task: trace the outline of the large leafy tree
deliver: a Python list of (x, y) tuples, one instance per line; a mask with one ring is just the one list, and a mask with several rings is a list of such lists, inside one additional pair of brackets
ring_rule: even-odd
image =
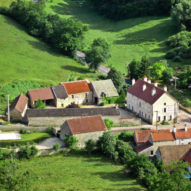
[(86, 53), (86, 61), (90, 64), (90, 68), (95, 69), (93, 70), (97, 70), (100, 64), (105, 62), (110, 56), (110, 49), (109, 45), (105, 40), (101, 38), (98, 38), (94, 40), (90, 48)]
[(120, 74), (122, 73), (118, 71), (114, 68), (111, 68), (110, 72), (108, 74), (107, 78), (112, 80), (114, 84), (118, 91), (119, 93), (121, 91), (124, 84), (124, 79), (122, 74)]

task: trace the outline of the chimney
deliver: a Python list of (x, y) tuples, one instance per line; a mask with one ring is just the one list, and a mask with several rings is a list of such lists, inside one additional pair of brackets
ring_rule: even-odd
[(133, 77), (132, 81), (132, 85), (136, 84), (135, 83), (135, 79)]
[(185, 123), (184, 128), (185, 132), (187, 132), (188, 128), (187, 130), (187, 125)]
[(147, 76), (144, 76), (144, 81), (147, 82)]
[(151, 94), (153, 97), (156, 93), (156, 89), (154, 88), (153, 88)]
[(144, 84), (143, 87), (143, 91), (147, 90), (146, 89), (146, 84)]
[(167, 91), (167, 86), (165, 85), (163, 89), (166, 93)]
[(156, 87), (158, 87), (158, 82), (156, 80), (154, 83), (155, 88)]
[(150, 84), (151, 84), (151, 79), (149, 78), (147, 82)]

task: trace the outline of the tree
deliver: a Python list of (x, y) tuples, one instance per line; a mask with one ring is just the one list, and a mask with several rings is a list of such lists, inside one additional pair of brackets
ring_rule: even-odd
[(169, 67), (167, 69), (163, 71), (162, 75), (163, 83), (166, 84), (170, 84), (170, 80), (173, 76), (174, 73), (173, 68)]
[(101, 38), (98, 38), (94, 40), (90, 48), (86, 53), (86, 60), (89, 64), (90, 62), (90, 68), (91, 68), (95, 70), (97, 70), (100, 64), (106, 61), (110, 56), (110, 49), (109, 45), (105, 40)]
[(89, 154), (92, 153), (95, 148), (95, 144), (94, 140), (90, 139), (86, 142), (85, 148), (86, 150)]
[(108, 118), (106, 118), (105, 117), (104, 122), (108, 130), (111, 130), (113, 126), (113, 121)]
[(38, 109), (42, 109), (46, 108), (46, 104), (40, 99), (38, 99), (35, 104), (35, 107)]
[(188, 163), (177, 162), (179, 163), (175, 163), (165, 166), (162, 167), (162, 172), (159, 173), (157, 181), (153, 187), (155, 191), (162, 191), (166, 190), (171, 191), (190, 191), (191, 189), (191, 187), (190, 180), (185, 178), (184, 175), (187, 174), (188, 174), (188, 170), (187, 170), (189, 166)]
[(70, 148), (71, 149), (75, 149), (77, 146), (78, 141), (77, 138), (72, 135), (67, 135), (64, 140), (66, 147)]
[(159, 62), (154, 63), (152, 66), (150, 66), (151, 75), (153, 79), (158, 80), (162, 78), (163, 77), (163, 73), (166, 69), (167, 68), (165, 63)]
[(30, 187), (32, 175), (30, 171), (27, 171), (29, 170), (23, 172), (23, 170), (21, 171), (20, 167), (17, 162), (16, 160), (12, 159), (10, 160), (4, 161), (0, 166), (0, 190), (15, 191), (26, 191), (30, 190)]
[(171, 16), (173, 20), (174, 20), (177, 25), (179, 29), (183, 30), (187, 29), (185, 30), (191, 30), (191, 1), (189, 0), (180, 0), (179, 3), (177, 3), (174, 7), (173, 5)]
[(114, 68), (112, 67), (109, 72), (107, 78), (107, 79), (111, 79), (113, 82), (115, 86), (119, 93), (121, 91), (124, 84), (124, 79), (121, 73)]
[(100, 151), (107, 156), (109, 156), (111, 158), (113, 157), (115, 150), (115, 140), (113, 136), (111, 136), (110, 132), (104, 132), (102, 136), (98, 139), (97, 143), (97, 147), (99, 151)]
[(38, 149), (34, 146), (30, 146), (26, 145), (28, 146), (24, 146), (19, 149), (18, 154), (19, 159), (25, 159), (23, 158), (27, 159), (31, 159), (29, 158), (36, 156), (38, 152)]

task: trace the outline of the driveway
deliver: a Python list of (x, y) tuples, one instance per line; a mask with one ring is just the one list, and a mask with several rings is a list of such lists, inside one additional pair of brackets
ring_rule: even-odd
[(36, 145), (37, 149), (41, 150), (48, 149), (52, 149), (55, 144), (57, 143), (61, 145), (62, 148), (64, 146), (64, 142), (60, 140), (60, 139), (56, 137), (51, 137), (53, 138), (49, 138)]

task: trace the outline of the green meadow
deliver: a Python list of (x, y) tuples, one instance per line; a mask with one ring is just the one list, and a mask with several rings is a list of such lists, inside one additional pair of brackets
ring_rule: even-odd
[(100, 157), (95, 156), (79, 155), (75, 155), (63, 156), (61, 153), (60, 155), (34, 158), (30, 160), (20, 161), (21, 170), (28, 170), (33, 172), (35, 178), (31, 186), (31, 190), (46, 191), (62, 191), (73, 191), (71, 190), (80, 191), (87, 191), (91, 190), (100, 191), (123, 191), (127, 190), (132, 191), (141, 191), (145, 190), (142, 186), (138, 184), (136, 180), (130, 177), (126, 174), (123, 166), (113, 164), (105, 159)]

